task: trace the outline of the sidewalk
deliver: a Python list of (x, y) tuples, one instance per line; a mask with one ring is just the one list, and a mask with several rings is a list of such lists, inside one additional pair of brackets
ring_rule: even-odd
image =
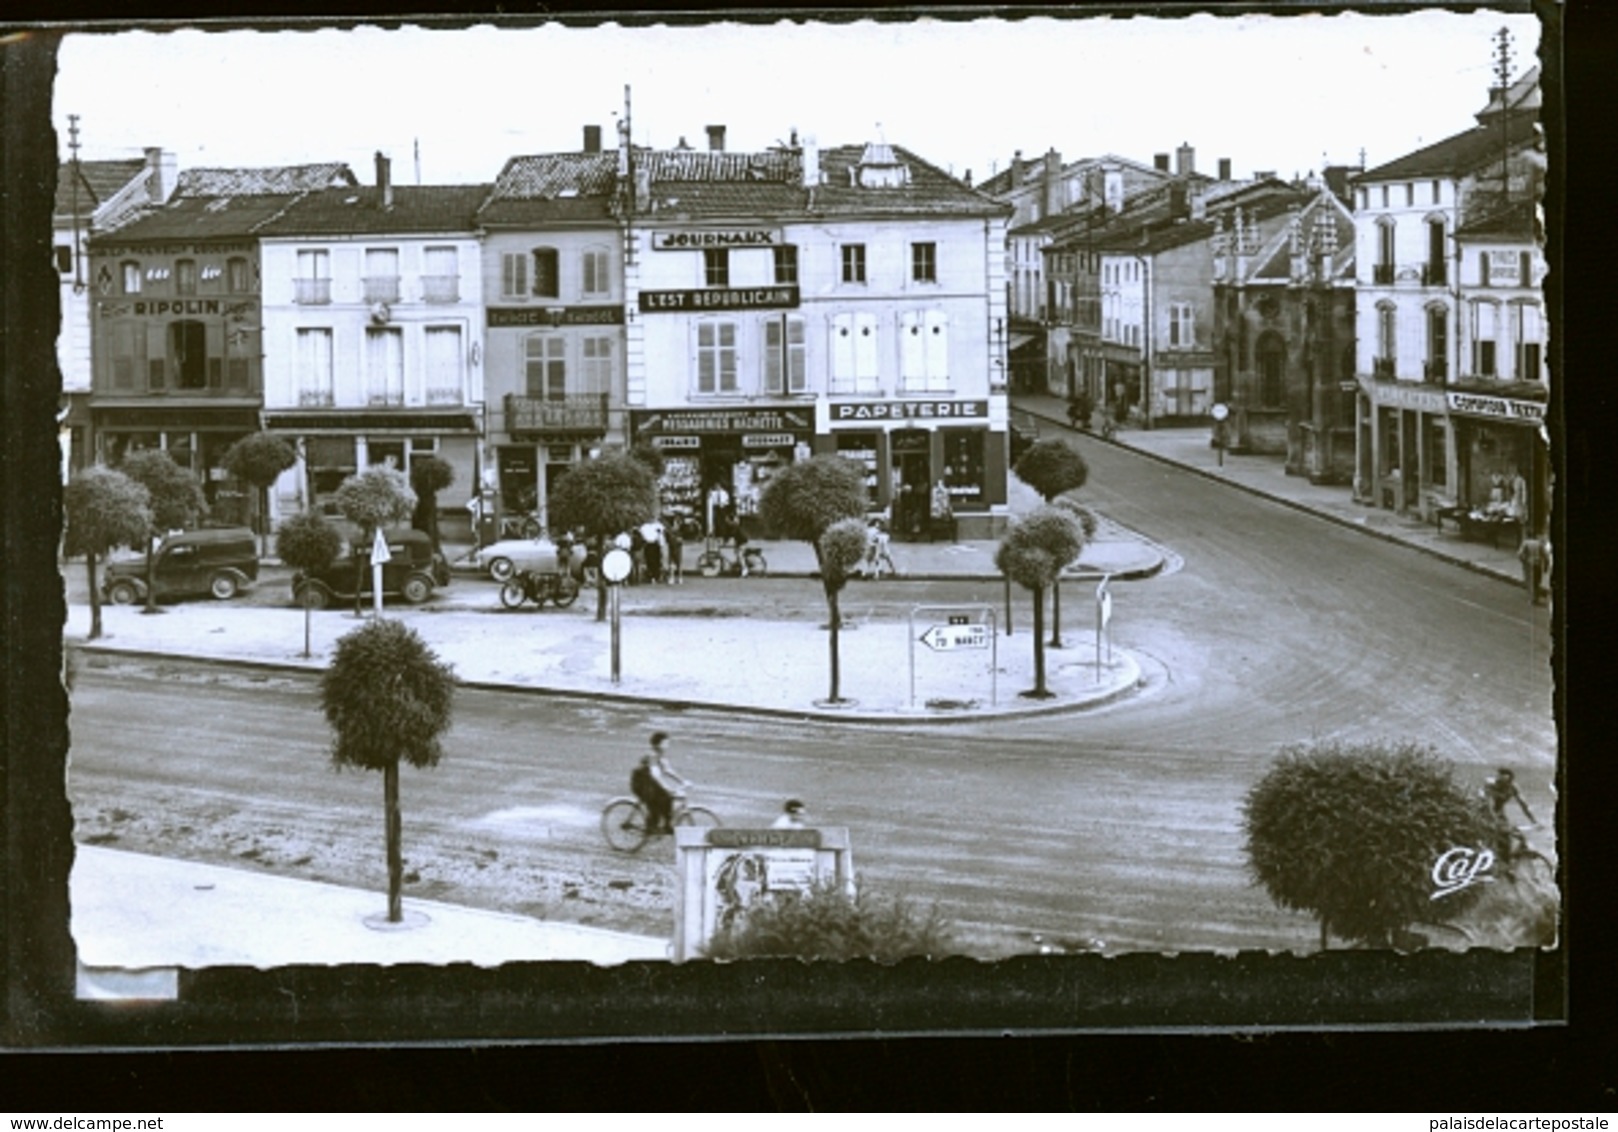
[[(1287, 476), (1281, 456), (1225, 453), (1221, 467), (1218, 452), (1210, 443), (1211, 425), (1146, 430), (1137, 427), (1119, 428), (1112, 442), (1147, 455), (1372, 535), (1409, 546), (1478, 572), (1523, 584), (1516, 546), (1497, 548), (1486, 543), (1464, 541), (1452, 527), (1441, 534), (1431, 523), (1354, 502), (1349, 487), (1312, 484), (1305, 476)], [(1016, 394), (1012, 407), (1036, 417), (1056, 435), (1068, 434), (1066, 402), (1052, 394)], [(1103, 443), (1098, 435), (1090, 437), (1097, 443)]]

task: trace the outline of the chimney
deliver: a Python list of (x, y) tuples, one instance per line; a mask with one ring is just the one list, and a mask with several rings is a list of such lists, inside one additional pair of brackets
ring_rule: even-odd
[(1169, 185), (1169, 210), (1170, 218), (1177, 221), (1186, 218), (1189, 214), (1186, 184), (1179, 182), (1174, 182)]
[(1058, 151), (1051, 147), (1046, 154), (1044, 165), (1044, 216), (1058, 215), (1063, 209), (1061, 173), (1062, 169), (1062, 159)]
[(802, 184), (804, 188), (813, 189), (821, 183), (820, 157), (817, 140), (813, 135), (805, 134), (801, 140), (801, 164)]
[(963, 180), (966, 187), (970, 188), (973, 184), (973, 178), (971, 169), (969, 168), (965, 170)]
[(1170, 155), (1166, 153), (1159, 153), (1154, 155), (1154, 168), (1158, 171), (1166, 173), (1170, 171)]
[(1176, 175), (1184, 176), (1194, 173), (1194, 148), (1188, 143), (1184, 143), (1176, 150)]
[(725, 138), (726, 126), (721, 125), (708, 125), (706, 129), (708, 137), (708, 147), (711, 152), (725, 152)]
[(1218, 161), (1218, 181), (1225, 182), (1231, 180), (1231, 159), (1227, 158), (1220, 158)]
[(391, 180), (391, 160), (380, 151), (376, 151), (375, 155), (376, 175), (376, 183), (379, 190), (380, 204), (383, 209), (390, 209), (393, 205), (393, 186)]
[(583, 126), (583, 152), (587, 154), (598, 154), (602, 152), (602, 135), (600, 125), (587, 125)]
[(177, 179), (177, 169), (176, 156), (158, 147), (146, 147), (144, 150), (146, 166), (150, 174), (147, 184), (149, 200), (154, 204), (165, 204), (175, 188)]
[(1013, 155), (1010, 168), (1010, 188), (1015, 189), (1021, 185), (1024, 173), (1024, 166), (1021, 150), (1016, 150)]

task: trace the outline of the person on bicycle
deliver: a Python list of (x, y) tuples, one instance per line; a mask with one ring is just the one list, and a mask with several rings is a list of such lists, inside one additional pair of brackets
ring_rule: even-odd
[(672, 812), (674, 796), (689, 786), (689, 782), (677, 773), (667, 760), (666, 749), (669, 736), (664, 731), (656, 731), (650, 736), (651, 754), (642, 758), (631, 773), (630, 782), (631, 791), (648, 811), (647, 832), (653, 834), (672, 832)]
[(1500, 768), (1494, 778), (1486, 780), (1483, 793), (1490, 803), (1495, 818), (1502, 823), (1507, 823), (1506, 808), (1514, 800), (1530, 823), (1537, 824), (1537, 820), (1527, 805), (1515, 781), (1513, 772), (1508, 768)]

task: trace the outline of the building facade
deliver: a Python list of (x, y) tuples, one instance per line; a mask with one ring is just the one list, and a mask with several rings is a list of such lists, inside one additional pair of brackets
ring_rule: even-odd
[(1221, 217), (1213, 242), (1215, 345), (1222, 358), (1215, 382), (1215, 398), (1230, 407), (1225, 439), (1234, 452), (1285, 454), (1287, 473), (1305, 475), (1317, 483), (1350, 483), (1354, 466), (1354, 228), (1352, 215), (1335, 195), (1319, 186), (1311, 199), (1289, 212), (1286, 224), (1261, 247), (1240, 209), (1230, 218)]
[(567, 469), (606, 447), (623, 447), (628, 440), (624, 404), (625, 313), (619, 153), (602, 150), (599, 127), (586, 127), (582, 151), (511, 158), (476, 217), (482, 237), (482, 285), (487, 304), (483, 330), (486, 407), (483, 419), (487, 445), (481, 481), (489, 503), (499, 512), (537, 512), (541, 526), (549, 526), (549, 495)]
[(1464, 482), (1450, 399), (1473, 359), (1457, 355), (1462, 333), (1496, 332), (1489, 319), (1496, 311), (1489, 301), (1462, 309), (1458, 231), (1469, 218), (1537, 202), (1543, 165), (1537, 70), (1530, 70), (1503, 94), (1496, 92), (1471, 129), (1361, 174), (1354, 182), (1356, 239), (1357, 407), (1355, 496), (1364, 503), (1430, 518), (1435, 512), (1471, 504), (1471, 484)]
[(712, 127), (709, 151), (637, 152), (625, 293), (628, 349), (626, 383), (631, 439), (659, 447), (666, 459), (664, 510), (702, 512), (715, 486), (732, 498), (744, 527), (759, 533), (758, 500), (771, 474), (814, 453), (838, 453), (865, 467), (871, 511), (887, 511), (900, 538), (927, 534), (931, 492), (941, 483), (951, 498), (959, 537), (989, 537), (1005, 525), (1007, 460), (1005, 258), (1005, 209), (903, 149), (879, 143), (821, 149), (808, 139), (760, 153), (727, 153), (721, 127)]
[(176, 186), (175, 156), (155, 147), (147, 147), (144, 158), (124, 161), (69, 161), (59, 167), (53, 219), (53, 254), (59, 281), (61, 323), (57, 341), (58, 365), (62, 379), (64, 413), (60, 424), (63, 482), (94, 458), (90, 400), (93, 388), (91, 343), (93, 290), (87, 243), (92, 236), (120, 225), (136, 212), (163, 204)]
[(413, 459), (432, 454), (454, 468), (456, 486), (438, 502), (452, 538), (468, 521), (463, 503), (480, 476), (483, 293), (480, 245), (472, 224), (489, 186), (394, 186), (389, 159), (378, 154), (375, 186), (346, 186), (303, 194), (254, 230), (262, 246), (264, 367), (263, 425), (293, 441), (299, 462), (278, 481), (271, 500), (275, 517), (322, 507), (346, 477), (371, 465), (390, 465), (407, 472)]

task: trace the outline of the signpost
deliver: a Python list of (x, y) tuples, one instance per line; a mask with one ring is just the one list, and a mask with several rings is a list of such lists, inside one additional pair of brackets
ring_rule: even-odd
[(1096, 590), (1096, 643), (1095, 648), (1096, 682), (1100, 683), (1104, 640), (1106, 644), (1106, 662), (1111, 665), (1110, 634), (1109, 628), (1112, 611), (1112, 596), (1109, 588), (1110, 574), (1103, 577)]
[(632, 569), (632, 560), (628, 551), (616, 545), (603, 556), (601, 564), (602, 575), (609, 584), (610, 644), (610, 660), (611, 680), (616, 685), (620, 680), (620, 585), (629, 575)]
[[(916, 643), (921, 643), (932, 653), (951, 653), (987, 649), (991, 651), (990, 665), (991, 705), (997, 701), (997, 631), (994, 608), (986, 605), (919, 605), (913, 607), (909, 616), (909, 651), (910, 703), (914, 708), (916, 696)], [(918, 614), (942, 615), (941, 622), (931, 624), (918, 634), (916, 625)]]
[(1218, 466), (1223, 467), (1226, 444), (1226, 421), (1229, 414), (1229, 408), (1222, 403), (1217, 403), (1212, 406), (1210, 413), (1215, 422), (1215, 435), (1214, 440), (1218, 455)]
[(383, 614), (383, 573), (385, 564), (391, 560), (391, 555), (382, 531), (379, 527), (375, 532), (371, 552), (374, 610), (376, 617), (381, 618)]

